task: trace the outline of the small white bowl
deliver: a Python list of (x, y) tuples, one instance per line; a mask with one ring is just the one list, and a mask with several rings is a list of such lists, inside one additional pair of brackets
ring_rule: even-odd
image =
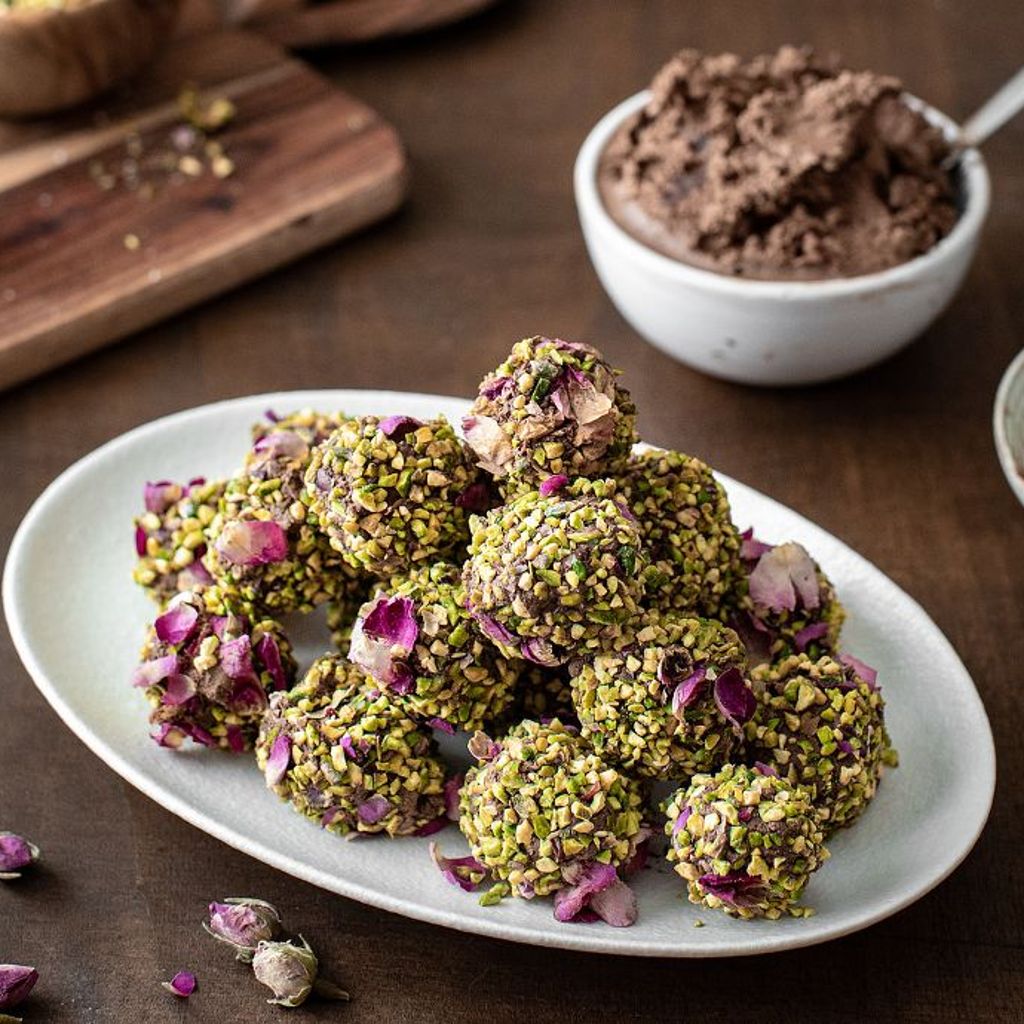
[[(575, 164), (574, 185), (577, 207), (588, 251), (602, 284), (621, 314), (643, 337), (677, 359), (711, 375), (752, 385), (801, 385), (842, 377), (885, 359), (909, 343), (938, 316), (954, 296), (969, 267), (989, 205), (991, 184), (981, 153), (971, 149), (962, 156), (963, 210), (951, 233), (926, 254), (888, 270), (852, 278), (788, 282), (739, 279), (684, 264), (643, 244), (620, 227), (606, 211), (596, 180), (600, 157), (618, 126), (649, 100), (646, 90), (622, 102), (596, 124), (581, 147)], [(951, 119), (911, 96), (907, 100), (953, 139), (958, 128)]]
[(1001, 380), (994, 403), (993, 424), (995, 444), (1000, 462), (1007, 480), (1020, 502), (1024, 505), (1024, 351), (1021, 351), (1008, 367)]

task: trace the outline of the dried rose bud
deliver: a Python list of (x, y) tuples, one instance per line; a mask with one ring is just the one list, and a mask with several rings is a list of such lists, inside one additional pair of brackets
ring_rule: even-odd
[(197, 989), (197, 980), (195, 974), (187, 971), (178, 971), (170, 982), (163, 982), (162, 987), (177, 997), (186, 999)]
[(257, 980), (272, 990), (275, 998), (267, 1001), (272, 1004), (293, 1008), (302, 1004), (310, 994), (317, 976), (318, 966), (317, 957), (303, 938), (299, 936), (300, 946), (289, 942), (260, 941), (252, 961), (253, 970)]
[(11, 880), (19, 878), (22, 870), (38, 860), (40, 856), (40, 849), (22, 837), (10, 832), (0, 832), (0, 880)]
[(277, 909), (267, 902), (252, 898), (228, 898), (223, 902), (214, 902), (209, 905), (210, 922), (202, 924), (206, 932), (214, 938), (231, 946), (236, 952), (237, 960), (250, 963), (260, 942), (275, 939), (280, 931), (281, 919)]
[(17, 1006), (27, 998), (38, 980), (38, 972), (33, 968), (19, 965), (3, 964), (0, 968), (0, 1010), (5, 1010)]

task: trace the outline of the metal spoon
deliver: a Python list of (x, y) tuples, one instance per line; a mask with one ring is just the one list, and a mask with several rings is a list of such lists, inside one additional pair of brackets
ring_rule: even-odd
[(991, 97), (961, 126), (959, 134), (943, 164), (948, 169), (952, 168), (959, 160), (964, 150), (980, 145), (1024, 108), (1024, 66)]

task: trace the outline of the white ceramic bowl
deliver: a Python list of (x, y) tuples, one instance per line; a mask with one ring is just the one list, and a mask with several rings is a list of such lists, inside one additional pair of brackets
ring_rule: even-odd
[(1021, 351), (1005, 371), (996, 394), (994, 406), (993, 424), (995, 443), (1000, 462), (1010, 486), (1022, 504), (1024, 504), (1024, 351)]
[[(952, 299), (969, 267), (991, 199), (989, 178), (981, 153), (970, 149), (962, 158), (964, 208), (951, 233), (926, 254), (892, 269), (857, 277), (822, 281), (781, 282), (737, 279), (684, 264), (658, 252), (632, 237), (611, 218), (601, 199), (597, 183), (599, 158), (619, 124), (645, 104), (650, 94), (644, 91), (619, 104), (595, 125), (578, 153), (574, 174), (576, 202), (588, 251), (602, 284), (621, 314), (643, 337), (677, 359), (716, 377), (757, 385), (800, 385), (841, 377), (881, 361), (909, 343), (935, 319)], [(907, 100), (952, 138), (958, 130), (954, 121), (912, 97)]]

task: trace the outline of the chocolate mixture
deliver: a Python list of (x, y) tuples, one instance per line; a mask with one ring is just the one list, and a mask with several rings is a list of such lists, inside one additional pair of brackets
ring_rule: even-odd
[(683, 49), (655, 76), (649, 103), (621, 126), (600, 158), (599, 187), (609, 213), (628, 233), (670, 257), (724, 274), (766, 279), (815, 279), (854, 276), (896, 266), (928, 251), (951, 230), (957, 218), (952, 178), (940, 165), (949, 148), (940, 131), (901, 99), (901, 84), (892, 77), (837, 68), (807, 50), (789, 46), (746, 62), (731, 54), (707, 56)]

